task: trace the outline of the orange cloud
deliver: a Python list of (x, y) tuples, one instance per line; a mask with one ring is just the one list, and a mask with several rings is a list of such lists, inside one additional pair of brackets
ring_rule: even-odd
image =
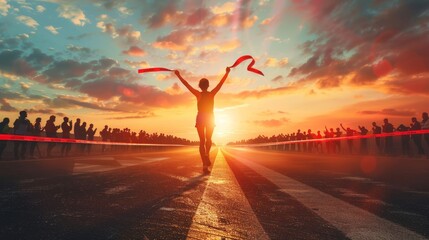
[(129, 49), (122, 52), (123, 54), (131, 56), (144, 56), (146, 54), (144, 50), (136, 46), (131, 46)]
[(140, 61), (138, 62), (126, 60), (124, 62), (128, 65), (132, 67), (133, 68), (147, 68), (151, 66), (145, 61)]
[(273, 18), (268, 18), (264, 19), (261, 23), (261, 25), (268, 25), (272, 22)]
[(280, 127), (284, 125), (284, 124), (289, 122), (289, 119), (285, 118), (280, 118), (282, 119), (277, 119), (259, 120), (253, 121), (253, 124), (260, 126), (267, 127)]
[(210, 8), (214, 15), (215, 13), (215, 15), (229, 13), (233, 12), (236, 8), (236, 3), (232, 2), (227, 2), (219, 6), (215, 6)]
[(288, 63), (289, 62), (288, 58), (284, 58), (280, 59), (268, 57), (264, 64), (265, 67), (278, 67), (280, 68), (285, 67)]

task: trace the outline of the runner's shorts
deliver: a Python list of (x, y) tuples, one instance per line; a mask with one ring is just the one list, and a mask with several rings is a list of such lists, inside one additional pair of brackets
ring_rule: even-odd
[(196, 122), (195, 127), (215, 127), (214, 118), (214, 114), (212, 113), (198, 113), (196, 117)]

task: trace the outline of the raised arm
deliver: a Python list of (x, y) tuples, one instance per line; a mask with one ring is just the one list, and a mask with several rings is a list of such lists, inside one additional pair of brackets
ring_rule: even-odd
[(347, 131), (342, 124), (342, 122), (340, 125), (343, 130), (346, 131)]
[(199, 91), (195, 89), (181, 76), (179, 71), (175, 70), (174, 72), (179, 79), (183, 84), (193, 95), (197, 96), (201, 93)]
[(213, 94), (217, 94), (217, 93), (220, 89), (224, 83), (228, 76), (230, 71), (230, 68), (228, 67), (227, 66), (225, 74), (215, 88), (211, 91)]

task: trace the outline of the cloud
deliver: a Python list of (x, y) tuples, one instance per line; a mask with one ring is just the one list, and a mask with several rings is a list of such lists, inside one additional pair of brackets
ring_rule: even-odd
[(257, 120), (253, 121), (253, 125), (254, 124), (258, 126), (268, 127), (271, 128), (276, 127), (280, 127), (289, 122), (289, 119), (285, 118), (281, 118), (279, 119), (275, 119), (261, 120)]
[(103, 21), (99, 21), (96, 26), (104, 32), (108, 34), (113, 38), (121, 37), (120, 38), (123, 43), (130, 45), (136, 44), (140, 42), (141, 38), (141, 32), (139, 31), (134, 30), (134, 28), (130, 25), (126, 25), (119, 28), (118, 28), (112, 23), (106, 23)]
[(175, 19), (177, 19), (176, 20), (180, 18), (180, 15), (177, 10), (174, 2), (167, 2), (165, 5), (160, 7), (160, 9), (155, 9), (154, 14), (151, 15), (147, 21), (148, 23), (149, 28), (150, 28), (154, 29), (159, 28), (169, 23)]
[(134, 12), (130, 9), (123, 6), (121, 7), (119, 7), (118, 10), (121, 14), (126, 15), (132, 15), (133, 13)]
[(143, 104), (147, 107), (171, 107), (189, 104), (192, 100), (190, 94), (171, 95), (153, 86), (134, 84), (129, 84), (115, 80), (114, 78), (105, 78), (94, 81), (85, 83), (81, 86), (80, 91), (100, 100), (106, 100), (111, 99), (114, 97), (119, 97), (120, 101), (138, 104)]
[(370, 86), (387, 84), (384, 88), (391, 88), (389, 84), (408, 78), (411, 82), (420, 75), (429, 73), (429, 61), (426, 57), (429, 53), (427, 46), (429, 39), (425, 25), (421, 24), (428, 17), (424, 10), (429, 8), (429, 2), (415, 0), (405, 1), (401, 0), (397, 2), (385, 2), (385, 4), (374, 4), (370, 9), (364, 2), (324, 1), (293, 1), (291, 9), (305, 18), (310, 34), (314, 34), (316, 38), (308, 41), (301, 45), (302, 53), (309, 57), (306, 61), (293, 68), (289, 73), (289, 77), (299, 78), (299, 82), (303, 84), (315, 84), (321, 88), (328, 87), (336, 87), (346, 84), (365, 86)]
[(132, 46), (127, 50), (123, 51), (122, 53), (126, 55), (131, 56), (138, 57), (143, 56), (147, 53), (145, 51), (137, 46)]
[(41, 13), (45, 11), (47, 9), (45, 7), (41, 5), (37, 5), (36, 8), (37, 11)]
[(189, 50), (195, 43), (214, 38), (217, 32), (210, 28), (198, 29), (194, 29), (182, 28), (184, 29), (174, 30), (169, 34), (165, 36), (157, 38), (156, 42), (153, 43), (153, 47), (163, 49), (173, 50), (178, 51), (182, 51)]
[(139, 115), (131, 115), (127, 116), (113, 117), (105, 118), (108, 119), (117, 120), (134, 119), (142, 119), (155, 116), (156, 115), (152, 112), (144, 112), (146, 113), (142, 113)]
[(234, 2), (225, 2), (225, 3), (219, 6), (215, 6), (210, 8), (211, 11), (216, 15), (228, 13), (232, 13), (236, 8), (236, 3)]
[(65, 82), (65, 80), (75, 78), (83, 77), (93, 66), (89, 63), (81, 63), (77, 61), (73, 60), (62, 60), (53, 63), (47, 70), (43, 71), (43, 74), (38, 76), (33, 79), (39, 82), (48, 84)]
[(273, 18), (268, 18), (264, 19), (261, 23), (261, 25), (268, 25), (272, 22)]
[(178, 83), (174, 83), (174, 84), (165, 90), (165, 92), (171, 95), (173, 95), (182, 94), (183, 92), (183, 91), (179, 85)]
[(139, 62), (126, 60), (124, 62), (128, 65), (132, 67), (133, 68), (147, 68), (151, 66), (145, 61), (137, 61)]
[(68, 45), (67, 48), (68, 51), (80, 54), (82, 56), (89, 56), (91, 54), (92, 50), (90, 48), (84, 47), (73, 45)]
[(390, 93), (399, 93), (405, 95), (414, 95), (416, 94), (429, 95), (429, 75), (422, 75), (424, 76), (419, 76), (411, 78), (410, 78), (406, 76), (399, 77), (393, 80), (387, 81), (385, 83), (383, 87), (383, 89)]
[(286, 93), (295, 91), (298, 89), (294, 86), (281, 86), (283, 87), (274, 88), (270, 88), (259, 90), (248, 90), (236, 93), (218, 93), (222, 95), (221, 99), (240, 99), (255, 98), (259, 99), (260, 98), (276, 95), (282, 95)]
[(59, 108), (68, 109), (73, 108), (80, 107), (97, 110), (106, 111), (113, 111), (117, 112), (118, 110), (116, 109), (105, 107), (98, 104), (87, 101), (83, 101), (76, 99), (73, 98), (69, 96), (64, 96), (60, 95), (52, 99), (44, 99), (43, 101), (48, 107), (53, 108)]
[(203, 47), (203, 51), (216, 51), (222, 53), (233, 51), (241, 46), (241, 42), (237, 39), (236, 39), (216, 44), (210, 44)]
[(8, 103), (6, 99), (2, 98), (0, 98), (0, 105), (1, 103), (0, 111), (11, 112), (19, 111), (14, 107), (13, 107)]
[(198, 25), (205, 21), (208, 17), (210, 13), (208, 9), (204, 8), (200, 8), (198, 9), (187, 17), (186, 24), (188, 26), (193, 26)]
[(26, 57), (25, 56), (25, 61), (27, 61), (32, 64), (32, 65), (35, 69), (39, 69), (48, 65), (53, 62), (53, 57), (46, 54), (40, 51), (42, 50), (39, 49), (33, 49), (32, 53)]
[(66, 116), (64, 115), (66, 114), (59, 112), (57, 112), (51, 109), (36, 109), (33, 108), (29, 109), (23, 109), (29, 114), (41, 114), (50, 115), (54, 115), (62, 117)]
[(16, 76), (29, 77), (33, 76), (36, 72), (34, 68), (29, 64), (29, 62), (22, 58), (21, 57), (21, 56), (23, 52), (19, 50), (6, 50), (2, 52), (0, 52), (0, 72), (4, 72), (10, 74), (12, 74)]
[(46, 26), (45, 29), (49, 31), (53, 34), (55, 35), (59, 34), (58, 31), (60, 29), (62, 29), (58, 27), (58, 28), (53, 27), (55, 26), (50, 25), (48, 26)]
[(24, 82), (20, 82), (20, 86), (23, 93), (27, 93), (28, 91), (29, 88), (30, 90), (30, 86), (29, 84)]
[(35, 29), (36, 29), (38, 25), (39, 27), (39, 23), (35, 20), (32, 18), (28, 16), (20, 15), (21, 16), (17, 16), (16, 19), (27, 26), (32, 28)]
[(7, 1), (8, 0), (0, 0), (0, 15), (5, 16), (9, 15), (8, 14), (8, 12), (11, 7), (10, 3), (9, 5)]
[(270, 81), (274, 82), (279, 82), (283, 81), (284, 77), (281, 75), (279, 75), (277, 76)]
[(56, 10), (59, 12), (59, 17), (61, 17), (69, 20), (75, 25), (80, 26), (84, 26), (85, 24), (90, 22), (89, 19), (87, 19), (83, 11), (75, 6), (63, 4)]
[(382, 109), (381, 111), (367, 110), (362, 111), (358, 112), (358, 113), (366, 115), (375, 115), (392, 116), (400, 116), (411, 117), (416, 115), (416, 113), (415, 111), (405, 110), (387, 109)]
[(268, 57), (264, 64), (265, 67), (275, 67), (282, 68), (288, 65), (289, 60), (288, 59), (288, 58), (277, 59), (277, 58)]

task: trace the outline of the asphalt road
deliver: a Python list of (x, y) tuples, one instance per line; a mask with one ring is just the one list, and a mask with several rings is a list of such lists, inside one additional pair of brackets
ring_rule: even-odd
[(197, 147), (189, 147), (170, 150), (122, 154), (113, 154), (20, 162), (20, 166), (29, 166), (25, 171), (20, 167), (21, 174), (35, 171), (42, 161), (45, 167), (63, 165), (68, 169), (57, 174), (13, 176), (14, 167), (9, 163), (0, 162), (0, 169), (7, 169), (8, 173), (0, 179), (0, 239), (424, 239), (429, 237), (429, 160), (374, 157), (314, 155), (300, 153), (286, 153), (245, 149), (212, 149), (211, 158), (214, 162), (211, 174), (203, 175)]

